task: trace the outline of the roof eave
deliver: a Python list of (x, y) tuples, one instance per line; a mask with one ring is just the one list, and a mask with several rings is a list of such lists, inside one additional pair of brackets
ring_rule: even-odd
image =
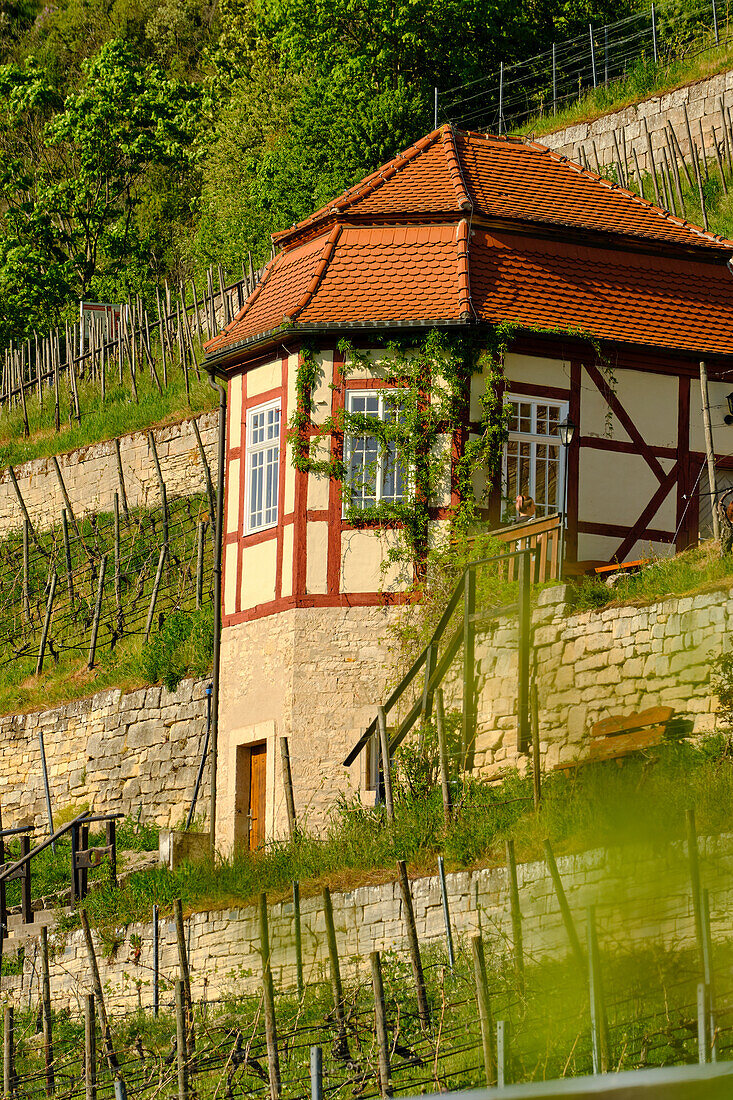
[(342, 322), (302, 322), (289, 325), (282, 325), (267, 331), (227, 345), (215, 352), (205, 354), (204, 367), (225, 370), (234, 365), (234, 360), (241, 361), (241, 353), (246, 352), (261, 351), (271, 344), (277, 344), (287, 337), (300, 336), (327, 335), (351, 330), (379, 332), (394, 329), (411, 329), (445, 327), (465, 327), (476, 322), (470, 315), (458, 318), (429, 318), (409, 320), (389, 318)]

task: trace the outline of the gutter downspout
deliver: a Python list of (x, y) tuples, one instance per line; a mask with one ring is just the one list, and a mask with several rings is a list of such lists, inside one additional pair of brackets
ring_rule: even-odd
[(219, 699), (222, 591), (222, 558), (224, 490), (226, 447), (226, 389), (215, 379), (215, 369), (204, 365), (210, 386), (219, 396), (217, 504), (213, 572), (214, 584), (214, 642), (212, 676), (212, 704), (210, 758), (210, 843), (212, 859), (216, 852), (216, 821)]

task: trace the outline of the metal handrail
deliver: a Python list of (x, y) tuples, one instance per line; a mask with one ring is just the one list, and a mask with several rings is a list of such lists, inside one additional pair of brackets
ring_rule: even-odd
[(6, 829), (0, 829), (0, 839), (10, 836), (22, 834), (27, 835), (37, 830), (35, 826), (17, 826), (17, 827)]
[[(91, 820), (104, 820), (104, 818), (91, 818), (91, 811), (84, 811), (58, 830), (51, 836), (34, 848), (19, 860), (12, 864), (7, 865), (0, 875), (0, 883), (4, 882), (15, 872), (21, 868), (35, 856), (44, 850), (79, 823), (85, 823)], [(118, 817), (123, 815), (112, 815)]]

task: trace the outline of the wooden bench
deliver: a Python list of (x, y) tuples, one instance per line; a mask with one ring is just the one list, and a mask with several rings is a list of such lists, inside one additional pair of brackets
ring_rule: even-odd
[(590, 732), (590, 749), (588, 755), (580, 760), (575, 760), (558, 764), (554, 770), (569, 770), (581, 764), (617, 760), (631, 753), (659, 745), (662, 741), (668, 724), (674, 712), (672, 707), (659, 706), (625, 716), (612, 715), (592, 725)]

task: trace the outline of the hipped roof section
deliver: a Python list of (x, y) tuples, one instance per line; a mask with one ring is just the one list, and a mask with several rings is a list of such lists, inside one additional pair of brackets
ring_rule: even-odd
[(539, 144), (456, 131), (447, 126), (432, 133), (304, 221), (272, 237), (280, 250), (267, 266), (261, 282), (228, 327), (205, 346), (209, 360), (244, 363), (248, 351), (290, 331), (513, 321), (521, 327), (584, 331), (592, 337), (696, 353), (733, 354), (733, 280), (725, 268), (733, 243), (677, 218)]

